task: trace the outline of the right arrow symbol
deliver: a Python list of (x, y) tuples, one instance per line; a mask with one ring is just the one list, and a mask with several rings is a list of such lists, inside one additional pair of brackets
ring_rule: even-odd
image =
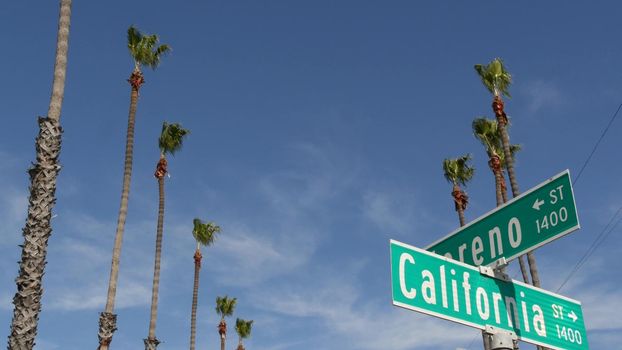
[(574, 324), (578, 318), (578, 316), (573, 312), (575, 311), (570, 311), (572, 312), (568, 313), (568, 317), (572, 319)]
[(533, 205), (532, 207), (533, 209), (540, 210), (540, 206), (544, 204), (544, 200), (542, 200), (536, 199), (536, 200)]

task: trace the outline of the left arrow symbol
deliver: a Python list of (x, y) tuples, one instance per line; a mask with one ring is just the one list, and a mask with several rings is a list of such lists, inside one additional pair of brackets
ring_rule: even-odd
[(544, 200), (542, 200), (536, 199), (536, 200), (532, 206), (532, 208), (536, 210), (540, 210), (540, 206), (544, 204)]

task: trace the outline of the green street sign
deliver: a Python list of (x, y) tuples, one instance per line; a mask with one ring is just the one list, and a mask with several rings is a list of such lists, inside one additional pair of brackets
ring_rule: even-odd
[(392, 295), (394, 305), (452, 321), (483, 330), (488, 326), (513, 332), (517, 335), (518, 339), (534, 344), (562, 350), (589, 349), (581, 306), (580, 302), (517, 281), (497, 279), (486, 274), (493, 270), (488, 267), (474, 267), (391, 239), (390, 247)]
[(559, 174), (466, 225), (453, 232), (444, 238), (428, 246), (426, 250), (475, 266), (487, 265), (503, 258), (509, 261), (573, 231), (580, 227), (569, 172), (567, 170)]

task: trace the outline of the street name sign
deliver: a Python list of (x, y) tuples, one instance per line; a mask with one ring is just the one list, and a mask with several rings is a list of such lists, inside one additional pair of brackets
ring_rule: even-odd
[(427, 247), (426, 250), (475, 266), (488, 265), (502, 258), (509, 261), (573, 231), (580, 228), (569, 171), (566, 170), (468, 224), (451, 233), (445, 237)]
[(518, 339), (534, 344), (560, 350), (578, 350), (589, 349), (583, 315), (580, 302), (517, 281), (497, 279), (484, 273), (493, 269), (485, 267), (474, 267), (391, 239), (390, 246), (392, 297), (394, 305), (452, 321), (483, 330), (488, 326), (515, 333)]

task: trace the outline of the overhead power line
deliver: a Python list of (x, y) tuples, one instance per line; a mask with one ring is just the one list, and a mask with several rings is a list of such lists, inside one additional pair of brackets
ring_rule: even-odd
[[(622, 220), (622, 218), (620, 219), (614, 224), (613, 223), (622, 210), (622, 206), (621, 205), (611, 218), (607, 224), (598, 235), (584, 254), (579, 260), (556, 291), (559, 292), (579, 269), (586, 263), (600, 245), (613, 231)], [(574, 180), (573, 183), (575, 187), (581, 175), (589, 163), (592, 157), (595, 153), (599, 145), (617, 117), (622, 107), (622, 103), (621, 103), (598, 139), (593, 148)]]
[(600, 143), (606, 134), (616, 118), (619, 112), (622, 107), (622, 103), (621, 103), (614, 114), (613, 115), (608, 124), (602, 133), (592, 150), (577, 175), (573, 181), (573, 184), (576, 185), (581, 175), (588, 164), (600, 144)]
[(592, 243), (588, 249), (585, 253), (573, 268), (564, 280), (561, 285), (557, 288), (556, 292), (559, 292), (566, 284), (575, 273), (583, 266), (596, 250), (606, 239), (622, 220), (622, 217), (618, 218), (618, 220), (612, 225), (615, 219), (622, 210), (622, 206), (621, 205), (603, 229)]

